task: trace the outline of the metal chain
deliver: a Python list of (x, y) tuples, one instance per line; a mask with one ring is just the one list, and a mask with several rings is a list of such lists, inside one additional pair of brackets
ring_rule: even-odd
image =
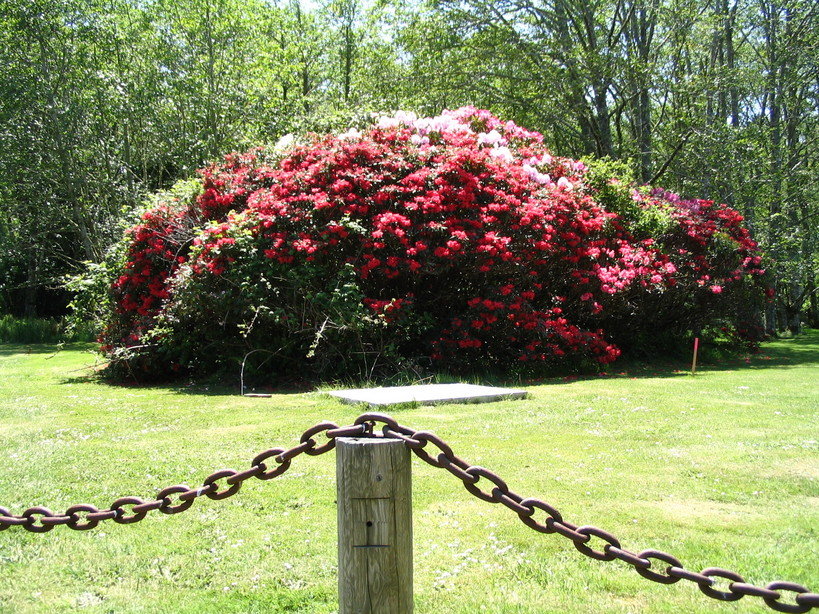
[[(335, 437), (366, 434), (373, 429), (369, 426), (356, 426), (340, 428), (332, 422), (322, 422), (304, 431), (298, 444), (290, 449), (274, 448), (262, 452), (253, 458), (250, 468), (244, 471), (225, 469), (214, 472), (205, 479), (200, 487), (192, 488), (186, 485), (174, 485), (160, 490), (154, 499), (146, 501), (139, 497), (129, 496), (118, 498), (106, 509), (101, 510), (91, 504), (80, 504), (71, 506), (62, 513), (55, 513), (46, 507), (38, 506), (29, 508), (19, 515), (14, 515), (6, 507), (0, 507), (0, 532), (12, 526), (21, 526), (30, 532), (45, 533), (60, 525), (79, 531), (94, 529), (102, 521), (111, 520), (120, 524), (131, 524), (143, 520), (149, 512), (157, 510), (165, 514), (177, 514), (189, 509), (197, 498), (204, 496), (213, 500), (225, 499), (237, 493), (245, 481), (252, 478), (267, 480), (280, 476), (290, 468), (292, 460), (302, 454), (314, 456), (328, 452), (335, 447)], [(320, 445), (314, 437), (324, 431), (329, 439)]]
[[(647, 579), (663, 584), (672, 584), (684, 579), (695, 583), (706, 596), (723, 601), (736, 601), (747, 595), (761, 597), (767, 606), (779, 612), (804, 613), (819, 607), (819, 595), (796, 583), (777, 581), (760, 587), (747, 583), (738, 573), (715, 567), (707, 568), (698, 573), (686, 569), (676, 557), (658, 550), (647, 549), (637, 553), (622, 548), (619, 540), (611, 533), (590, 525), (578, 526), (565, 520), (557, 509), (540, 499), (523, 497), (510, 489), (501, 477), (484, 467), (474, 466), (455, 455), (451, 447), (436, 435), (426, 431), (417, 431), (398, 424), (392, 417), (370, 412), (357, 418), (355, 424), (383, 423), (382, 432), (384, 436), (402, 440), (418, 457), (434, 467), (447, 470), (461, 480), (467, 491), (481, 500), (493, 503), (500, 503), (515, 512), (525, 525), (540, 533), (557, 533), (569, 539), (580, 552), (591, 558), (602, 561), (620, 560), (633, 566), (638, 574)], [(727, 580), (727, 590), (716, 589), (716, 578)], [(595, 549), (590, 544), (593, 538), (604, 541), (603, 548)], [(781, 601), (787, 593), (792, 593), (793, 603)], [(535, 514), (542, 511), (545, 515), (544, 520), (537, 520)], [(436, 450), (432, 453), (426, 449), (429, 444)]]
[[(819, 595), (796, 583), (776, 581), (760, 587), (745, 582), (740, 574), (713, 566), (698, 572), (689, 570), (673, 555), (651, 548), (637, 553), (624, 549), (614, 535), (591, 525), (578, 526), (565, 520), (557, 509), (540, 499), (523, 497), (510, 489), (502, 478), (488, 469), (473, 465), (458, 457), (447, 443), (432, 433), (403, 426), (388, 415), (370, 412), (358, 417), (352, 425), (341, 427), (331, 422), (322, 422), (306, 430), (300, 438), (299, 444), (289, 449), (273, 448), (256, 455), (246, 471), (220, 470), (209, 475), (197, 489), (178, 484), (161, 490), (151, 502), (137, 497), (121, 497), (103, 511), (89, 504), (73, 505), (60, 515), (43, 506), (30, 507), (19, 516), (0, 506), (0, 531), (16, 525), (35, 533), (47, 532), (60, 524), (79, 531), (92, 529), (105, 519), (126, 525), (143, 520), (150, 511), (157, 510), (166, 514), (176, 514), (189, 509), (197, 498), (204, 496), (214, 500), (225, 499), (237, 493), (244, 482), (252, 478), (267, 480), (280, 476), (290, 468), (292, 460), (302, 454), (316, 456), (334, 449), (337, 437), (382, 437), (400, 439), (420, 458), (434, 467), (446, 470), (462, 481), (467, 491), (483, 501), (502, 504), (512, 510), (526, 526), (540, 533), (556, 533), (570, 540), (579, 551), (590, 558), (602, 561), (620, 560), (633, 566), (639, 575), (656, 583), (671, 584), (684, 580), (695, 583), (706, 596), (723, 601), (736, 601), (745, 596), (761, 597), (767, 606), (776, 611), (800, 614), (819, 607)], [(717, 590), (715, 578), (727, 580), (727, 590)], [(603, 548), (595, 550), (590, 544), (593, 538), (604, 541)], [(320, 445), (313, 437), (324, 432), (328, 440)], [(786, 593), (793, 593), (793, 603), (782, 602)], [(543, 521), (534, 518), (539, 511), (545, 514)], [(377, 423), (383, 424), (381, 433), (374, 432)], [(430, 443), (436, 452), (431, 453), (426, 448)]]

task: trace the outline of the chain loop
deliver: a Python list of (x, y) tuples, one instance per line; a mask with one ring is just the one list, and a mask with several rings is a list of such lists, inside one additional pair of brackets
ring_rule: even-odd
[(534, 511), (523, 505), (522, 506), (523, 497), (512, 491), (503, 492), (497, 487), (493, 488), (492, 495), (494, 500), (502, 504), (513, 511), (519, 514), (525, 514)]
[[(777, 611), (797, 614), (801, 614), (810, 610), (814, 606), (800, 604), (798, 598), (800, 594), (808, 593), (808, 589), (801, 585), (792, 582), (776, 581), (768, 584), (765, 588), (772, 591), (779, 593), (777, 597), (767, 596), (762, 597), (768, 607)], [(778, 601), (781, 597), (781, 591), (797, 592), (796, 604), (786, 604)]]
[(38, 533), (44, 533), (50, 531), (54, 528), (53, 525), (44, 524), (38, 525), (35, 524), (37, 520), (35, 516), (41, 516), (44, 518), (53, 517), (54, 513), (46, 507), (41, 506), (37, 506), (28, 509), (21, 515), (26, 519), (26, 523), (23, 525), (27, 531)]
[(280, 454), (276, 458), (277, 462), (285, 463), (290, 461), (294, 458), (307, 451), (310, 450), (316, 446), (316, 442), (312, 438), (307, 440)]
[(259, 465), (255, 465), (248, 469), (242, 472), (237, 472), (226, 480), (226, 484), (232, 485), (243, 482), (251, 478), (257, 478), (264, 472), (264, 468)]
[(571, 523), (565, 521), (561, 522), (554, 521), (552, 525), (555, 531), (559, 534), (571, 540), (575, 543), (585, 543), (590, 540), (590, 536), (585, 534), (577, 533), (577, 526)]
[(86, 515), (87, 520), (95, 520), (102, 521), (115, 519), (119, 513), (115, 510), (111, 509), (108, 509), (97, 512), (93, 512)]
[(441, 467), (445, 469), (460, 479), (461, 479), (464, 484), (477, 482), (479, 478), (467, 472), (460, 464), (441, 454), (439, 456), (439, 462), (441, 462)]
[(43, 516), (40, 521), (42, 525), (52, 527), (67, 524), (71, 521), (71, 517), (69, 516), (55, 514), (54, 516)]
[(126, 505), (138, 505), (144, 503), (143, 499), (136, 497), (123, 497), (118, 499), (111, 504), (110, 508), (118, 514), (114, 518), (114, 522), (121, 524), (128, 524), (140, 521), (146, 516), (147, 511), (139, 512), (135, 510), (131, 516), (125, 516), (125, 512), (122, 511), (122, 507)]
[(644, 568), (636, 567), (637, 573), (647, 579), (663, 584), (673, 584), (678, 582), (681, 578), (670, 575), (670, 569), (673, 567), (683, 568), (682, 564), (676, 557), (664, 552), (652, 549), (642, 550), (638, 555), (639, 558), (649, 560), (656, 559), (669, 564), (665, 571), (665, 575), (651, 569), (652, 563), (649, 568)]
[[(237, 476), (239, 472), (229, 469), (225, 469), (216, 472), (207, 477), (203, 483), (203, 487), (213, 487), (213, 489), (206, 493), (207, 497), (213, 500), (221, 500), (229, 497), (237, 493), (243, 483), (239, 481), (230, 486), (230, 478)], [(218, 485), (215, 483), (222, 478), (227, 478), (228, 488), (220, 492), (218, 490)]]
[(385, 425), (382, 430), (384, 437), (402, 440), (407, 447), (414, 451), (421, 449), (426, 445), (426, 441), (421, 441), (416, 438), (417, 433), (413, 433), (412, 435), (407, 434), (391, 429), (389, 426)]
[[(520, 520), (529, 527), (539, 532), (549, 534), (555, 532), (554, 523), (563, 521), (560, 512), (547, 503), (535, 498), (526, 498), (521, 501), (521, 505), (532, 510), (527, 514), (519, 513)], [(545, 523), (541, 523), (534, 519), (534, 514), (536, 509), (542, 510), (548, 514)]]
[(683, 579), (693, 582), (699, 585), (711, 586), (713, 584), (713, 580), (709, 577), (702, 574), (684, 569), (681, 565), (679, 566), (670, 567), (667, 571), (668, 575), (676, 578)]
[[(424, 431), (418, 431), (412, 437), (415, 441), (419, 442), (419, 447), (410, 447), (417, 456), (432, 466), (439, 468), (446, 468), (441, 460), (442, 456), (464, 469), (470, 466), (465, 463), (459, 463), (454, 460), (457, 458), (449, 445), (441, 439), (432, 433)], [(441, 451), (434, 457), (426, 450), (422, 449), (430, 442)]]
[(100, 520), (91, 517), (86, 515), (86, 521), (82, 523), (82, 518), (79, 512), (98, 513), (100, 512), (95, 506), (87, 504), (78, 504), (68, 508), (64, 514), (72, 519), (66, 525), (73, 530), (81, 531), (93, 529), (99, 524)]
[[(256, 456), (251, 462), (252, 466), (261, 467), (261, 471), (257, 477), (261, 480), (268, 480), (279, 476), (289, 469), (291, 462), (290, 460), (278, 461), (279, 455), (285, 452), (285, 448), (272, 448)], [(268, 470), (264, 461), (271, 457), (280, 465), (272, 470)]]
[(138, 504), (133, 506), (132, 511), (136, 513), (148, 512), (157, 510), (165, 504), (165, 500), (161, 499), (151, 501)]
[(156, 499), (160, 504), (157, 509), (162, 513), (170, 515), (182, 512), (190, 508), (193, 504), (193, 499), (185, 500), (181, 500), (181, 503), (173, 505), (170, 495), (181, 493), (185, 493), (191, 490), (187, 485), (177, 485), (164, 488), (158, 493)]
[[(724, 601), (736, 601), (743, 597), (743, 593), (728, 591), (719, 591), (714, 589), (711, 585), (707, 585), (700, 583), (699, 587), (702, 592), (712, 598)], [(744, 583), (744, 579), (737, 573), (727, 570), (719, 568), (707, 568), (700, 573), (705, 576), (710, 578), (715, 577), (727, 578), (733, 582)]]
[(797, 603), (804, 606), (808, 606), (812, 608), (819, 608), (819, 593), (814, 593), (807, 592), (797, 595), (795, 599)]
[(607, 545), (606, 550), (614, 555), (616, 559), (623, 561), (633, 566), (638, 570), (642, 569), (644, 570), (651, 566), (651, 562), (646, 558), (641, 557), (637, 554), (626, 550), (609, 545)]
[(588, 536), (593, 535), (602, 539), (608, 543), (601, 552), (594, 550), (587, 545), (588, 539), (586, 542), (574, 541), (574, 545), (580, 552), (589, 557), (597, 560), (606, 561), (610, 561), (616, 559), (615, 554), (608, 550), (609, 545), (620, 548), (620, 544), (619, 540), (608, 532), (593, 526), (583, 526), (575, 530), (578, 534)]
[(367, 412), (356, 418), (353, 425), (362, 425), (360, 424), (370, 423), (371, 427), (377, 422), (381, 422), (393, 430), (401, 432), (404, 427), (401, 427), (396, 420), (389, 415), (377, 412)]
[(327, 442), (318, 447), (312, 436), (322, 432), (326, 432), (335, 429), (339, 429), (338, 425), (331, 422), (322, 422), (310, 428), (303, 433), (300, 440), (302, 444), (312, 441), (314, 445), (304, 451), (307, 455), (314, 456), (322, 454), (334, 448), (336, 444), (335, 438), (329, 438)]
[(732, 593), (740, 593), (744, 596), (753, 596), (765, 598), (766, 597), (776, 600), (781, 598), (781, 594), (776, 591), (746, 583), (734, 582), (730, 584), (729, 589)]
[(356, 437), (364, 435), (369, 431), (369, 424), (361, 424), (357, 425), (354, 425), (327, 430), (327, 436), (332, 438), (347, 437)]
[(465, 473), (475, 478), (474, 482), (464, 481), (464, 487), (474, 496), (482, 500), (493, 503), (499, 502), (494, 495), (494, 489), (488, 493), (481, 490), (475, 485), (481, 478), (485, 478), (494, 484), (501, 491), (505, 493), (509, 491), (508, 487), (504, 481), (492, 471), (479, 466), (472, 466), (465, 470)]

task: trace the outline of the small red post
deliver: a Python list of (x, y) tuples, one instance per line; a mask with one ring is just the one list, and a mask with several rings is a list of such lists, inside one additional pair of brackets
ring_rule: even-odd
[(694, 376), (696, 373), (697, 358), (699, 342), (699, 338), (695, 337), (694, 341), (693, 356), (692, 367), (691, 372)]

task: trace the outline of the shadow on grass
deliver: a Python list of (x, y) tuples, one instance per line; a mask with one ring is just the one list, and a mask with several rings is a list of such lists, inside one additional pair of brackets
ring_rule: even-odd
[[(118, 389), (127, 389), (151, 391), (163, 391), (182, 395), (205, 396), (240, 396), (240, 388), (238, 384), (191, 382), (182, 384), (178, 382), (153, 382), (143, 383), (136, 381), (114, 381), (96, 372), (61, 379), (59, 384), (98, 384)], [(249, 394), (279, 396), (315, 391), (315, 387), (307, 385), (284, 385), (274, 388), (269, 386), (252, 388), (246, 388), (245, 392)]]
[(763, 344), (760, 354), (752, 356), (750, 368), (763, 368), (767, 366), (793, 366), (813, 364), (819, 364), (819, 330), (807, 330), (804, 334), (794, 338), (777, 340)]
[(0, 357), (16, 355), (35, 355), (50, 354), (54, 355), (64, 350), (72, 350), (76, 351), (91, 350), (96, 348), (95, 343), (83, 342), (73, 342), (61, 344), (0, 344)]
[[(804, 333), (796, 338), (778, 339), (763, 343), (758, 353), (724, 359), (699, 359), (697, 372), (714, 371), (755, 370), (819, 364), (819, 330), (806, 329)], [(612, 378), (646, 379), (686, 377), (691, 375), (691, 357), (672, 358), (668, 357), (659, 357), (653, 360), (624, 360), (611, 365), (607, 373), (590, 373), (561, 376), (526, 379), (516, 381), (499, 379), (492, 381), (497, 385), (525, 385), (554, 384)]]
[(3, 344), (0, 348), (0, 357), (16, 355), (41, 354), (53, 354), (60, 350), (59, 346), (55, 345), (29, 344)]
[[(443, 376), (432, 378), (436, 382), (460, 381), (501, 386), (525, 386), (563, 383), (613, 378), (646, 379), (686, 377), (690, 375), (690, 357), (674, 358), (660, 357), (653, 360), (625, 360), (611, 366), (607, 373), (583, 373), (568, 375), (553, 375), (538, 377), (503, 377), (489, 373), (465, 378)], [(819, 330), (807, 329), (803, 335), (788, 339), (779, 339), (762, 344), (760, 352), (746, 356), (723, 360), (703, 361), (698, 364), (698, 371), (754, 370), (819, 364)], [(84, 383), (100, 383), (119, 388), (126, 388), (162, 390), (183, 395), (224, 396), (240, 396), (238, 375), (232, 382), (223, 381), (147, 383), (129, 382), (112, 382), (95, 372), (62, 379), (61, 383), (67, 384)], [(246, 387), (245, 392), (275, 396), (327, 390), (327, 383), (312, 383), (305, 381), (290, 381), (271, 386)], [(63, 349), (90, 349), (94, 344), (68, 344), (62, 348), (56, 345), (0, 345), (0, 357), (17, 354), (54, 354)], [(363, 387), (339, 383), (335, 388)]]

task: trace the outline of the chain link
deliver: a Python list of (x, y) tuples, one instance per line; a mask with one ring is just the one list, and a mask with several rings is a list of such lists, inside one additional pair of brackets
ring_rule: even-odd
[[(388, 415), (370, 411), (358, 417), (352, 425), (340, 427), (333, 422), (321, 422), (304, 431), (297, 445), (290, 448), (271, 448), (255, 456), (249, 469), (242, 471), (223, 469), (210, 474), (197, 489), (178, 484), (161, 490), (153, 501), (145, 501), (138, 497), (128, 496), (117, 499), (106, 509), (101, 510), (90, 504), (73, 505), (60, 515), (43, 506), (32, 507), (15, 516), (6, 507), (0, 507), (0, 532), (16, 525), (35, 533), (45, 533), (60, 525), (79, 531), (91, 530), (107, 519), (123, 525), (140, 522), (154, 509), (166, 514), (180, 513), (189, 509), (197, 498), (204, 496), (213, 500), (227, 499), (237, 493), (244, 482), (250, 479), (269, 480), (280, 476), (290, 468), (292, 460), (303, 454), (317, 456), (334, 449), (338, 437), (394, 438), (403, 441), (414, 454), (433, 467), (445, 470), (460, 479), (468, 492), (483, 501), (502, 504), (517, 514), (523, 524), (540, 533), (556, 533), (569, 539), (580, 552), (591, 558), (603, 561), (620, 560), (630, 565), (644, 578), (662, 584), (673, 584), (683, 579), (692, 582), (707, 596), (722, 601), (735, 601), (747, 596), (760, 597), (774, 611), (802, 614), (819, 607), (819, 595), (796, 583), (779, 581), (760, 587), (748, 583), (737, 573), (719, 568), (707, 568), (698, 573), (685, 568), (677, 558), (665, 552), (650, 549), (635, 553), (623, 548), (614, 535), (592, 525), (578, 526), (564, 520), (558, 509), (539, 499), (526, 498), (511, 490), (503, 479), (489, 469), (472, 465), (457, 456), (449, 445), (433, 433), (404, 426)], [(727, 590), (717, 590), (714, 578), (728, 580)], [(596, 550), (588, 544), (594, 538), (604, 541), (602, 549)], [(313, 437), (325, 433), (326, 441), (320, 444)], [(792, 594), (792, 603), (783, 602), (786, 593)], [(537, 520), (538, 511), (546, 514), (545, 520)], [(483, 489), (479, 485), (482, 481), (488, 483)], [(380, 422), (381, 432), (374, 430)], [(430, 444), (434, 452), (425, 449)]]

